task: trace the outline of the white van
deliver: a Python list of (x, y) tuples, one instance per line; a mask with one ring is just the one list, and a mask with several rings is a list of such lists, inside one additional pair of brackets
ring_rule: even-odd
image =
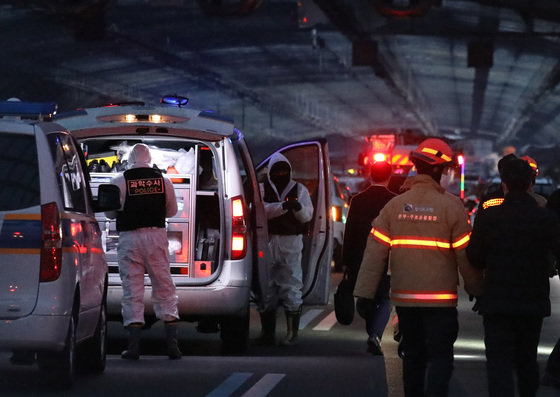
[[(199, 322), (200, 330), (206, 328), (202, 324), (217, 323), (225, 352), (242, 352), (248, 346), (250, 302), (259, 300), (268, 282), (268, 247), (267, 222), (257, 180), (266, 172), (266, 161), (255, 169), (243, 136), (230, 121), (220, 118), (213, 113), (187, 108), (185, 98), (166, 97), (160, 105), (125, 105), (84, 109), (57, 116), (56, 121), (71, 131), (84, 150), (92, 177), (94, 196), (96, 185), (109, 182), (114, 173), (125, 169), (129, 149), (135, 144), (142, 142), (150, 147), (154, 166), (166, 173), (173, 181), (178, 202), (179, 212), (167, 221), (171, 270), (179, 298), (179, 313), (182, 320)], [(328, 210), (330, 206), (330, 186), (327, 141), (296, 142), (279, 150), (292, 163), (294, 179), (306, 185), (311, 194), (315, 210), (305, 241), (303, 266), (304, 280), (304, 305), (325, 305), (329, 296), (332, 247), (332, 223)], [(103, 244), (109, 266), (108, 312), (111, 319), (120, 319), (122, 291), (116, 252), (118, 237), (114, 221), (97, 214), (103, 236)], [(153, 316), (150, 298), (150, 281), (146, 274), (145, 304), (147, 317)]]
[(0, 102), (0, 246), (0, 350), (12, 352), (11, 362), (15, 364), (32, 364), (37, 362), (51, 384), (58, 388), (71, 387), (75, 367), (90, 372), (101, 372), (105, 369), (106, 351), (106, 298), (108, 282), (108, 270), (102, 247), (101, 232), (93, 212), (119, 207), (118, 189), (113, 192), (113, 205), (104, 206), (92, 199), (84, 156), (72, 136), (61, 126), (48, 121), (32, 121), (26, 118), (49, 118), (57, 107), (53, 104), (14, 102)]

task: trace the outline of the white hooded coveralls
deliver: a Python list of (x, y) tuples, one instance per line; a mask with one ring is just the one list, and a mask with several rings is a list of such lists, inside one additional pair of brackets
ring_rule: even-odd
[[(302, 260), (303, 238), (302, 234), (292, 235), (269, 234), (269, 247), (271, 254), (271, 262), (269, 286), (267, 295), (263, 297), (261, 311), (275, 310), (281, 302), (286, 311), (298, 311), (302, 303), (302, 293), (303, 283)], [(308, 189), (304, 185), (293, 180), (292, 176), (291, 165), (287, 158), (281, 154), (277, 153), (271, 157), (268, 167), (267, 178), (276, 195), (277, 202), (264, 202), (265, 211), (269, 220), (289, 212), (283, 209), (282, 205), (290, 191), (297, 185), (297, 198), (302, 207), (299, 211), (294, 211), (294, 216), (299, 222), (304, 223), (311, 221), (313, 214), (313, 206)], [(270, 170), (275, 163), (280, 161), (285, 162), (290, 166), (290, 180), (282, 192), (278, 192), (275, 185), (270, 179)], [(261, 183), (261, 192), (264, 197), (264, 188)]]
[[(150, 278), (152, 289), (151, 297), (154, 310), (157, 318), (164, 321), (172, 321), (179, 318), (177, 307), (178, 298), (176, 294), (175, 286), (170, 273), (167, 232), (164, 228), (145, 227), (128, 231), (121, 231), (119, 235), (119, 243), (117, 248), (119, 268), (123, 291), (122, 306), (123, 325), (127, 326), (133, 323), (144, 323), (144, 275), (146, 270)], [(150, 168), (151, 158), (148, 147), (143, 144), (137, 144), (132, 148), (129, 159), (130, 168)], [(166, 217), (171, 217), (177, 213), (177, 204), (173, 184), (168, 178), (164, 177)], [(126, 197), (126, 181), (122, 173), (113, 178), (111, 182), (120, 188), (121, 206), (120, 210), (123, 210)], [(113, 211), (105, 214), (110, 218), (116, 218), (117, 212)]]

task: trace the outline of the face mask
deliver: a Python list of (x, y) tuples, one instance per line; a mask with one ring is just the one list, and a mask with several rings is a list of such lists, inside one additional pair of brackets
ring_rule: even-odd
[(440, 181), (440, 185), (447, 191), (451, 193), (458, 193), (460, 189), (458, 182), (454, 176), (453, 170), (450, 168), (446, 168), (442, 174)]
[(270, 178), (273, 184), (276, 186), (278, 193), (282, 193), (282, 192), (285, 188), (290, 180), (290, 176), (289, 172), (283, 172), (281, 173), (275, 173), (270, 175)]

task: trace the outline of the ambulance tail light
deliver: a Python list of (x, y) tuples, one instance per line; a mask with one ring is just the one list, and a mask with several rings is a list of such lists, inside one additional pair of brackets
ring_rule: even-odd
[(59, 210), (56, 203), (52, 202), (41, 206), (41, 217), (42, 245), (40, 255), (40, 282), (56, 281), (59, 277), (61, 272), (62, 256), (62, 237)]
[(235, 260), (245, 258), (247, 247), (247, 227), (245, 221), (245, 206), (241, 196), (237, 196), (232, 199), (232, 225), (231, 248), (231, 259)]

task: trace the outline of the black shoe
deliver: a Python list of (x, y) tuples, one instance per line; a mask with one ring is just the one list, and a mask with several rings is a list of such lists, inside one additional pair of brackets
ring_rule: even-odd
[(367, 342), (368, 348), (367, 347), (367, 352), (377, 356), (382, 356), (384, 355), (382, 350), (381, 343), (378, 337), (374, 335), (373, 335), (368, 338)]

